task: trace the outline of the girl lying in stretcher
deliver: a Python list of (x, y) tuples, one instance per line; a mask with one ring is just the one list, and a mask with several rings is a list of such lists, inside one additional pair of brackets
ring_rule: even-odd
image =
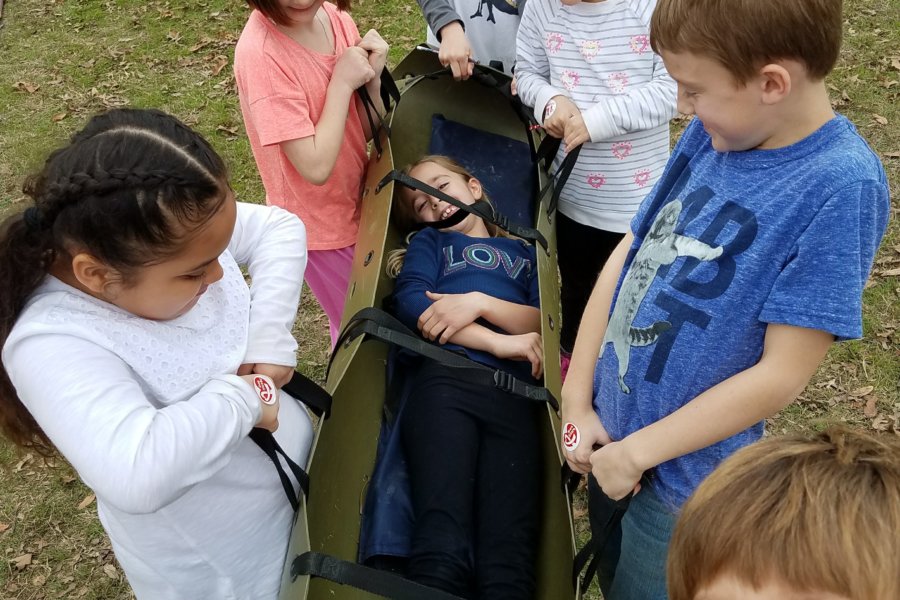
[[(452, 368), (427, 359), (413, 374), (412, 390), (399, 419), (399, 432), (409, 471), (415, 526), (406, 574), (410, 579), (469, 599), (494, 597), (531, 599), (534, 594), (534, 564), (540, 528), (541, 453), (538, 435), (539, 405), (497, 389), (463, 380)], [(535, 247), (505, 235), (479, 217), (420, 191), (401, 187), (393, 215), (405, 232), (419, 228), (406, 249), (393, 252), (391, 259), (397, 279), (394, 296), (397, 316), (410, 328), (486, 366), (500, 368), (527, 382), (541, 377), (543, 370)], [(482, 185), (454, 160), (440, 156), (425, 156), (406, 170), (407, 174), (468, 205), (487, 200)]]

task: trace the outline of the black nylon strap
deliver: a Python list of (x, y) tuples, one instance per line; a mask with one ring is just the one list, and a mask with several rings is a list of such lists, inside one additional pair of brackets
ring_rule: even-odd
[[(378, 132), (383, 129), (389, 138), (391, 134), (390, 128), (385, 121), (381, 113), (376, 107), (372, 98), (365, 86), (362, 86), (356, 90), (364, 106), (366, 117), (372, 132), (372, 142), (378, 157), (382, 156), (383, 150), (379, 137)], [(394, 99), (394, 104), (400, 103), (400, 93), (388, 69), (384, 67), (380, 75), (381, 84), (380, 91), (380, 96), (386, 112), (391, 110), (391, 99)], [(373, 115), (379, 120), (377, 127)]]
[[(581, 589), (585, 590), (596, 575), (600, 557), (610, 537), (615, 529), (621, 522), (626, 512), (633, 494), (629, 493), (626, 497), (613, 502), (614, 507), (607, 520), (600, 532), (593, 532), (592, 536), (576, 554), (573, 564), (572, 578), (573, 586), (577, 588), (577, 583), (583, 572)], [(571, 490), (579, 484), (581, 476), (573, 471), (564, 463), (562, 470), (563, 485)]]
[[(567, 153), (556, 172), (551, 177), (546, 186), (540, 192), (539, 197), (542, 201), (552, 186), (553, 190), (547, 209), (548, 215), (556, 210), (560, 194), (566, 183), (577, 161), (582, 146), (580, 145)], [(558, 152), (562, 140), (546, 134), (537, 150), (537, 160), (544, 160), (545, 168), (549, 173), (553, 161)]]
[(465, 375), (469, 381), (497, 388), (517, 396), (533, 401), (549, 403), (555, 411), (559, 409), (558, 402), (551, 392), (545, 388), (524, 382), (499, 369), (493, 369), (475, 362), (464, 356), (427, 342), (404, 326), (400, 321), (387, 313), (373, 307), (368, 307), (359, 311), (350, 319), (337, 340), (336, 348), (353, 340), (361, 335), (367, 335), (412, 351), (449, 367), (465, 370)]
[(536, 229), (522, 226), (509, 222), (508, 218), (495, 212), (487, 202), (477, 202), (473, 205), (468, 205), (425, 183), (397, 170), (391, 170), (377, 185), (375, 190), (376, 194), (391, 181), (395, 181), (409, 188), (421, 191), (431, 196), (444, 201), (460, 209), (477, 216), (520, 238), (540, 245), (546, 251), (549, 245), (542, 233)]
[(449, 593), (414, 582), (389, 572), (376, 569), (321, 553), (310, 551), (296, 556), (291, 563), (291, 575), (292, 581), (302, 574), (320, 578), (395, 600), (461, 600), (460, 598)]
[(295, 371), (291, 379), (282, 389), (291, 396), (304, 404), (318, 417), (327, 419), (330, 414), (332, 399), (331, 395), (316, 383), (304, 375), (297, 371)]
[(292, 483), (278, 457), (280, 453), (297, 480), (304, 495), (308, 497), (309, 487), (309, 475), (287, 455), (277, 442), (270, 431), (260, 428), (253, 428), (248, 436), (258, 445), (274, 464), (288, 499), (295, 512), (299, 509), (299, 499), (294, 491)]

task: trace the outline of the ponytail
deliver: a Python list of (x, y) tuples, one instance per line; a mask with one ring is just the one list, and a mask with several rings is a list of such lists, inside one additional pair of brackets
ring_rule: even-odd
[[(47, 232), (35, 222), (25, 217), (25, 212), (8, 217), (0, 226), (0, 296), (0, 348), (5, 343), (27, 300), (42, 281), (54, 255)], [(51, 443), (19, 399), (4, 367), (0, 369), (0, 427), (10, 440), (20, 446), (33, 445), (39, 452), (46, 453), (52, 449)]]

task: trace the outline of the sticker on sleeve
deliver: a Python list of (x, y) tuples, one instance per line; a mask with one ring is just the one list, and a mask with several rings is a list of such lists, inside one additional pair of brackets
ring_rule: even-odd
[(574, 452), (577, 448), (580, 442), (580, 433), (576, 425), (570, 422), (564, 424), (563, 433), (563, 445), (568, 452)]
[(254, 377), (254, 386), (258, 396), (262, 402), (268, 405), (274, 404), (276, 400), (276, 395), (273, 383), (271, 379), (264, 376), (258, 375)]

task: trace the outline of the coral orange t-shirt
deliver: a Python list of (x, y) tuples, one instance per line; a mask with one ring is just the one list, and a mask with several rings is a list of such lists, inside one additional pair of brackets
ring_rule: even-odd
[(350, 103), (343, 141), (333, 170), (326, 183), (318, 187), (303, 178), (280, 147), (280, 143), (313, 135), (324, 107), (328, 85), (338, 59), (345, 49), (356, 44), (359, 39), (358, 29), (350, 16), (327, 2), (322, 5), (334, 30), (335, 54), (326, 55), (307, 49), (282, 32), (261, 12), (253, 10), (236, 46), (234, 68), (241, 109), (250, 143), (266, 192), (266, 202), (286, 209), (298, 215), (306, 226), (309, 250), (328, 250), (346, 247), (355, 243), (358, 229), (362, 188), (367, 160), (365, 135), (355, 101)]

